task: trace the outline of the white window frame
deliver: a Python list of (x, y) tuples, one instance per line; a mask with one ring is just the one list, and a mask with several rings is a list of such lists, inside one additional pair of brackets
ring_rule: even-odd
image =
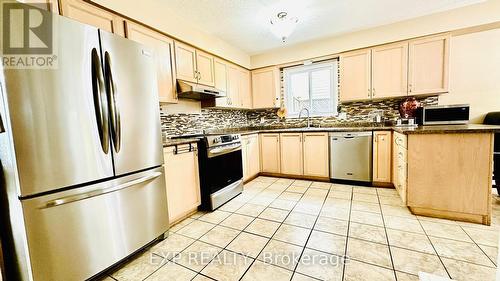
[(299, 112), (292, 112), (290, 108), (293, 108), (293, 101), (290, 100), (291, 94), (288, 85), (290, 85), (290, 75), (293, 74), (308, 72), (309, 74), (309, 100), (312, 101), (311, 96), (311, 72), (314, 70), (329, 68), (331, 69), (331, 90), (332, 88), (331, 98), (334, 103), (332, 112), (322, 113), (314, 112), (310, 112), (310, 117), (317, 117), (336, 116), (338, 113), (338, 60), (337, 59), (326, 62), (314, 63), (310, 65), (303, 65), (286, 68), (283, 69), (283, 73), (284, 93), (285, 104), (288, 110), (287, 113), (287, 117), (292, 118), (296, 118), (299, 116)]

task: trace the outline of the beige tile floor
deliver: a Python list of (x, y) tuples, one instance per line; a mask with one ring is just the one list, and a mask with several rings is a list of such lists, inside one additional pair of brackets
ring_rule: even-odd
[(259, 177), (246, 185), (243, 193), (212, 213), (198, 213), (171, 228), (168, 238), (145, 251), (107, 277), (106, 281), (115, 280), (270, 280), (274, 281), (289, 280), (418, 280), (419, 271), (457, 280), (496, 280), (500, 275), (497, 271), (500, 222), (500, 201), (496, 196), (493, 201), (493, 225), (488, 226), (415, 216), (402, 204), (395, 190), (266, 177)]

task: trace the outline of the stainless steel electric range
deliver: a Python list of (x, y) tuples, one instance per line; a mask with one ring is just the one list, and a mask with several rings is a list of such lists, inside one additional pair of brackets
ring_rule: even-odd
[(202, 203), (200, 208), (204, 210), (214, 210), (241, 193), (243, 189), (242, 147), (239, 134), (226, 134), (224, 135), (206, 135), (202, 137), (198, 143), (199, 153), (199, 166), (200, 180)]

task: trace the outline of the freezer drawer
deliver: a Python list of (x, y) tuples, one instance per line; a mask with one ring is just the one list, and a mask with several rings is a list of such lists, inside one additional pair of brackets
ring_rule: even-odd
[(372, 181), (372, 131), (368, 132), (336, 133), (330, 133), (330, 176), (332, 179), (370, 182)]
[(23, 201), (29, 249), (34, 280), (84, 280), (98, 273), (132, 253), (167, 231), (168, 227), (167, 201), (163, 168), (158, 168), (115, 180), (51, 195)]

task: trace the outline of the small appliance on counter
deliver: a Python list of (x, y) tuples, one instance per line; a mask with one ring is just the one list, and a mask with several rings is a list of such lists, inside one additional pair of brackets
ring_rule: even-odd
[(396, 127), (408, 127), (413, 128), (418, 126), (415, 119), (417, 112), (418, 108), (421, 107), (421, 103), (413, 97), (409, 97), (404, 100), (404, 101), (400, 103), (399, 108), (400, 118), (397, 119), (396, 123)]
[(427, 106), (421, 107), (417, 109), (416, 120), (418, 125), (454, 125), (467, 124), (469, 121), (470, 105), (466, 104), (460, 105), (453, 105), (431, 106)]

